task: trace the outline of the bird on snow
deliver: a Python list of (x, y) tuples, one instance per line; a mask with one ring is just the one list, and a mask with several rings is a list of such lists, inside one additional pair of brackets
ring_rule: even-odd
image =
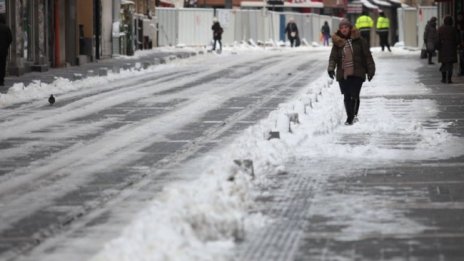
[(55, 97), (52, 95), (54, 94), (50, 95), (49, 100), (48, 98), (48, 102), (51, 104), (49, 105), (53, 105), (55, 102)]

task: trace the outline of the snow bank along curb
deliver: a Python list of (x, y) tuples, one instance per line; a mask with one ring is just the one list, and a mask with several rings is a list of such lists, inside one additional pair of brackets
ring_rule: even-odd
[[(165, 188), (160, 197), (153, 201), (147, 209), (140, 212), (132, 224), (125, 228), (120, 237), (108, 243), (92, 260), (223, 260), (228, 258), (226, 252), (234, 246), (234, 241), (242, 239), (250, 231), (266, 224), (267, 220), (260, 214), (249, 214), (248, 211), (252, 205), (256, 186), (267, 184), (267, 175), (284, 172), (283, 163), (292, 152), (292, 148), (312, 133), (298, 131), (300, 125), (309, 122), (315, 134), (327, 132), (341, 122), (340, 113), (333, 113), (325, 117), (319, 117), (321, 110), (327, 111), (319, 105), (322, 99), (336, 99), (339, 95), (339, 90), (329, 84), (326, 77), (321, 77), (307, 87), (305, 93), (295, 101), (281, 105), (279, 109), (271, 113), (267, 119), (248, 129), (239, 137), (224, 149), (200, 160), (209, 166), (201, 175), (201, 177), (193, 181), (173, 184)], [(254, 169), (254, 177), (245, 169), (234, 163), (234, 159), (239, 160), (252, 160)], [(269, 131), (279, 131), (280, 139), (267, 139)], [(339, 106), (333, 109), (343, 111)], [(298, 114), (298, 121), (294, 120)]]
[[(94, 70), (88, 70), (86, 74), (78, 73), (74, 73), (72, 79), (56, 77), (54, 81), (49, 84), (36, 80), (26, 86), (23, 82), (13, 84), (5, 95), (0, 93), (0, 108), (14, 104), (33, 100), (46, 98), (52, 94), (56, 95), (83, 88), (89, 88), (98, 85), (103, 85), (116, 80), (124, 79), (130, 76), (135, 76), (159, 70), (159, 65), (163, 65), (174, 62), (178, 59), (184, 59), (194, 57), (198, 54), (204, 54), (204, 51), (182, 50), (182, 53), (173, 54), (163, 58), (155, 57), (151, 60), (143, 60), (135, 62), (129, 62), (132, 59), (138, 59), (146, 55), (152, 54), (160, 51), (158, 50), (154, 51), (140, 51), (140, 54), (127, 58), (128, 62), (120, 66), (113, 66), (112, 68), (104, 67)], [(170, 52), (181, 51), (174, 49), (169, 49)]]

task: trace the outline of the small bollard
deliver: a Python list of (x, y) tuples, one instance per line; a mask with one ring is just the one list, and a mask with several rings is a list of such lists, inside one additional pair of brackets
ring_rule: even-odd
[(115, 73), (119, 74), (120, 72), (120, 67), (115, 65), (115, 66), (112, 67), (112, 73), (114, 73), (117, 74)]
[(135, 70), (140, 71), (141, 71), (142, 68), (142, 64), (140, 62), (136, 62), (134, 68)]
[(280, 139), (280, 132), (278, 131), (270, 131), (268, 135), (268, 136), (267, 140), (276, 139)]
[(90, 77), (95, 76), (95, 72), (92, 70), (88, 70), (87, 73), (87, 77)]
[(142, 65), (143, 69), (145, 69), (149, 68), (152, 64), (150, 62), (146, 61), (145, 62), (144, 61)]
[(292, 122), (296, 124), (299, 124), (300, 123), (299, 121), (299, 117), (298, 113), (288, 113), (287, 115), (291, 123)]
[(166, 58), (161, 58), (160, 61), (161, 64), (166, 64), (167, 62)]
[(84, 78), (84, 76), (82, 74), (78, 73), (74, 73), (73, 76), (73, 80), (80, 80)]
[(128, 63), (127, 63), (123, 65), (123, 69), (125, 70), (129, 70), (132, 66), (132, 64)]
[(160, 58), (154, 58), (154, 65), (157, 65), (161, 63), (160, 60)]
[(234, 163), (238, 166), (245, 172), (250, 175), (250, 176), (253, 180), (255, 177), (253, 163), (253, 161), (249, 159), (246, 159), (242, 160), (234, 160)]
[(98, 73), (99, 76), (107, 76), (108, 74), (108, 69), (105, 67), (101, 67), (103, 68), (99, 68)]

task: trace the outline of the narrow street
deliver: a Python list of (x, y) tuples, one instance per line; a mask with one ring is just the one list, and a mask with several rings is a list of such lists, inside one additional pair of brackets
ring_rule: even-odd
[[(127, 198), (137, 199), (138, 205), (130, 205), (133, 211), (141, 206), (140, 198), (152, 198), (165, 185), (174, 180), (196, 178), (179, 176), (175, 171), (187, 161), (226, 143), (231, 137), (261, 119), (317, 77), (325, 69), (326, 52), (321, 52), (276, 52), (258, 52), (241, 55), (230, 55), (226, 59), (213, 56), (201, 59), (191, 58), (175, 66), (166, 65), (148, 73), (115, 81), (108, 85), (89, 87), (56, 96), (57, 102), (51, 107), (43, 99), (3, 108), (0, 117), (0, 148), (2, 156), (0, 160), (0, 257), (5, 260), (13, 260), (18, 254), (26, 253), (47, 240), (64, 237), (88, 226), (113, 221), (114, 210), (120, 204), (127, 204)], [(123, 223), (130, 220), (118, 220)]]

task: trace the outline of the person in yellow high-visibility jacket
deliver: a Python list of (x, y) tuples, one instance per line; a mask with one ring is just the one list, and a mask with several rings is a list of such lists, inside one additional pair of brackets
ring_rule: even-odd
[(357, 18), (355, 26), (360, 32), (362, 37), (367, 41), (369, 48), (370, 46), (370, 31), (374, 24), (373, 25), (373, 20), (369, 17), (367, 12), (365, 11), (364, 11), (361, 16)]
[(388, 42), (388, 38), (389, 32), (390, 23), (389, 19), (385, 16), (384, 12), (380, 12), (378, 17), (376, 26), (377, 32), (379, 36), (381, 48), (383, 52), (386, 46), (388, 50), (390, 53), (391, 51), (390, 46)]

